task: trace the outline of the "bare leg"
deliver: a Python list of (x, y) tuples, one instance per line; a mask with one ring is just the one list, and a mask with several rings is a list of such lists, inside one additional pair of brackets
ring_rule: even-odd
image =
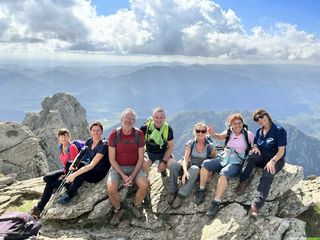
[(121, 201), (120, 196), (118, 192), (118, 184), (114, 182), (108, 182), (107, 185), (107, 190), (109, 198), (109, 199), (111, 203), (115, 209), (120, 209), (121, 205)]
[(215, 198), (217, 199), (221, 199), (228, 186), (228, 180), (226, 176), (222, 175), (221, 175), (218, 180), (217, 187), (215, 193)]
[(148, 191), (148, 185), (149, 187), (148, 181), (146, 177), (140, 177), (140, 178), (136, 180), (136, 184), (137, 184), (139, 188), (137, 192), (136, 192), (134, 205), (137, 206), (141, 205), (142, 200), (144, 199)]

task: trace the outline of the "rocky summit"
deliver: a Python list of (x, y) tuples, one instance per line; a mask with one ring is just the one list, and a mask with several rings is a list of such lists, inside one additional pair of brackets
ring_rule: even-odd
[(73, 96), (63, 93), (58, 93), (50, 97), (45, 98), (42, 103), (43, 110), (38, 113), (27, 113), (23, 123), (26, 126), (40, 138), (42, 146), (47, 156), (50, 171), (60, 168), (59, 158), (59, 154), (57, 150), (57, 143), (58, 145), (57, 136), (58, 130), (63, 127), (67, 128), (70, 131), (72, 139), (80, 139), (84, 140), (88, 138), (89, 134), (88, 129), (88, 123), (86, 119), (86, 111)]
[[(257, 170), (250, 186), (243, 196), (236, 196), (234, 189), (238, 183), (238, 178), (231, 179), (228, 189), (224, 196), (222, 206), (216, 217), (212, 221), (204, 215), (212, 200), (215, 187), (217, 183), (218, 176), (214, 176), (209, 186), (205, 202), (199, 206), (194, 203), (195, 197), (195, 190), (184, 201), (181, 207), (177, 209), (172, 209), (165, 200), (168, 193), (168, 177), (162, 177), (153, 166), (149, 176), (152, 204), (144, 207), (144, 220), (137, 220), (127, 208), (123, 219), (117, 227), (112, 227), (108, 224), (111, 218), (112, 208), (108, 199), (104, 179), (96, 184), (85, 183), (79, 190), (78, 194), (66, 205), (60, 205), (55, 200), (42, 218), (43, 226), (39, 239), (269, 239), (306, 239), (305, 222), (297, 219), (299, 215), (311, 206), (319, 202), (320, 196), (319, 190), (320, 184), (320, 177), (310, 180), (303, 180), (303, 171), (301, 167), (288, 164), (277, 174), (272, 185), (271, 192), (259, 218), (255, 221), (246, 214), (252, 198), (252, 194), (258, 183), (262, 170)], [(0, 198), (1, 213), (20, 199), (38, 199), (41, 195), (44, 185), (40, 178), (21, 182), (11, 183), (1, 191)], [(133, 201), (134, 189), (122, 186), (120, 189), (121, 197), (127, 204)]]

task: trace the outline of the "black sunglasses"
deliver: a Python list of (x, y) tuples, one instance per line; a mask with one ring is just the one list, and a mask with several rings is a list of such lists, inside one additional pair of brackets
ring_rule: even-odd
[(266, 114), (258, 114), (260, 115), (256, 115), (254, 118), (254, 121), (257, 122), (260, 120), (258, 119), (263, 119), (265, 115)]
[(200, 132), (204, 134), (205, 132), (206, 134), (207, 130), (195, 130), (196, 133), (200, 133)]

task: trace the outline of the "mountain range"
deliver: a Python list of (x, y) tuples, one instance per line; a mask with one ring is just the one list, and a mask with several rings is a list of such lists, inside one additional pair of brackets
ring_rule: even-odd
[[(200, 121), (204, 121), (209, 125), (213, 125), (217, 132), (221, 132), (227, 129), (226, 118), (233, 112), (227, 111), (218, 113), (211, 111), (189, 111), (175, 114), (169, 117), (168, 120), (174, 132), (174, 155), (176, 160), (183, 158), (186, 142), (192, 137), (192, 131), (195, 124)], [(320, 168), (319, 164), (320, 156), (320, 141), (316, 138), (307, 135), (292, 125), (275, 122), (281, 125), (287, 130), (287, 148), (286, 161), (291, 164), (303, 166), (305, 177), (312, 175), (320, 176)], [(245, 121), (248, 126), (250, 131), (254, 133), (259, 126), (251, 119), (251, 115), (248, 111), (240, 113), (244, 116)], [(107, 137), (111, 131), (119, 126), (118, 124), (111, 127), (104, 132), (104, 136)], [(138, 119), (136, 126), (139, 127), (143, 124), (144, 120)], [(220, 145), (224, 142), (216, 142)]]

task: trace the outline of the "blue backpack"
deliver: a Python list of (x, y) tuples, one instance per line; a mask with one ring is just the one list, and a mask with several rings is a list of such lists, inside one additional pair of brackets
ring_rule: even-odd
[[(206, 145), (207, 145), (206, 149), (207, 153), (207, 158), (210, 159), (211, 159), (211, 153), (214, 147), (212, 147), (213, 144), (214, 146), (216, 142), (215, 141), (212, 136), (206, 136), (205, 141)], [(194, 138), (191, 143), (190, 147), (191, 151), (190, 152), (190, 157), (191, 155), (196, 143), (196, 139)]]
[[(80, 152), (83, 147), (84, 147), (86, 142), (82, 140), (75, 140), (71, 141), (71, 142), (67, 150), (67, 153), (70, 154), (70, 149), (69, 149), (72, 143), (73, 144), (77, 147), (77, 148), (79, 152)], [(62, 144), (59, 144), (58, 147), (59, 152), (61, 153), (62, 151)]]

